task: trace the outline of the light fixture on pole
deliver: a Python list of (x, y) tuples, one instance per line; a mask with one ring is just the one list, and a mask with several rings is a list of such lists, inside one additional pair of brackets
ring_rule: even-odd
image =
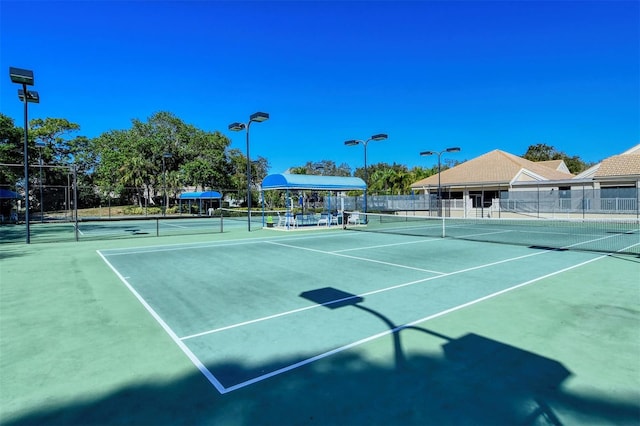
[(9, 71), (11, 82), (22, 85), (22, 89), (18, 89), (18, 97), (24, 104), (24, 176), (25, 182), (24, 186), (25, 190), (25, 213), (26, 235), (26, 244), (30, 243), (29, 205), (29, 185), (28, 162), (28, 103), (39, 103), (39, 94), (34, 91), (28, 91), (26, 87), (34, 85), (34, 76), (33, 71), (18, 68), (10, 67)]
[(245, 123), (234, 122), (228, 126), (229, 130), (236, 131), (246, 130), (246, 145), (247, 167), (247, 193), (248, 221), (248, 231), (251, 232), (251, 166), (250, 155), (249, 130), (252, 122), (263, 122), (269, 119), (269, 114), (262, 112), (256, 112), (249, 117), (248, 123), (244, 124)]
[(386, 134), (377, 134), (372, 136), (366, 140), (349, 140), (344, 142), (345, 145), (350, 146), (354, 146), (360, 144), (364, 145), (364, 168), (365, 180), (364, 203), (363, 210), (365, 214), (367, 211), (367, 200), (368, 184), (367, 161), (367, 148), (368, 142), (373, 141), (377, 141), (386, 140), (389, 136)]
[(168, 198), (166, 188), (166, 176), (165, 159), (167, 158), (171, 158), (173, 154), (169, 153), (164, 153), (162, 156), (162, 165), (163, 187), (163, 202), (162, 215), (165, 216), (166, 214), (166, 209), (168, 206)]
[(438, 155), (438, 179), (437, 200), (438, 212), (440, 216), (442, 216), (441, 205), (441, 155), (446, 152), (448, 153), (457, 152), (461, 151), (459, 147), (451, 147), (441, 151), (425, 151), (420, 153), (421, 156), (425, 156)]

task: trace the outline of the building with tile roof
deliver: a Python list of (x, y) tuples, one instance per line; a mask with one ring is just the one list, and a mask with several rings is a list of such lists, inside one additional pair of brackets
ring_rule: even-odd
[[(440, 185), (450, 187), (461, 187), (480, 186), (488, 189), (492, 187), (503, 188), (516, 182), (527, 181), (563, 180), (573, 177), (562, 160), (539, 162), (533, 162), (500, 150), (495, 150), (460, 164), (452, 168), (442, 171), (440, 178)], [(411, 185), (412, 189), (417, 190), (431, 188), (438, 185), (438, 173)]]
[[(616, 199), (616, 204), (620, 205), (619, 199), (624, 199), (625, 211), (638, 212), (638, 194), (640, 190), (640, 144), (619, 155), (608, 158), (578, 175), (571, 174), (563, 160), (534, 162), (500, 150), (492, 151), (434, 175), (416, 182), (410, 186), (417, 193), (430, 194), (431, 198), (437, 197), (439, 187), (443, 204), (454, 209), (462, 209), (467, 217), (474, 210), (481, 210), (480, 215), (490, 215), (492, 211), (504, 211), (506, 207), (518, 204), (521, 206), (537, 204), (535, 208), (538, 214), (541, 210), (555, 212), (564, 209), (571, 211), (589, 209), (593, 211), (609, 210), (610, 201), (604, 201), (600, 199)], [(585, 191), (589, 191), (589, 201), (585, 202)], [(546, 204), (541, 208), (541, 202)]]

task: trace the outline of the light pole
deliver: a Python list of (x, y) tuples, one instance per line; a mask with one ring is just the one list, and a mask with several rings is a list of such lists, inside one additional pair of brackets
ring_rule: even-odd
[(269, 113), (257, 112), (250, 116), (247, 124), (236, 122), (233, 123), (228, 126), (229, 130), (236, 131), (240, 131), (246, 129), (247, 174), (247, 195), (248, 217), (248, 231), (251, 232), (251, 170), (249, 134), (250, 126), (252, 122), (263, 122), (269, 119)]
[(29, 190), (28, 159), (28, 103), (39, 103), (39, 95), (37, 91), (27, 91), (27, 85), (32, 86), (34, 83), (34, 78), (33, 71), (11, 67), (9, 69), (11, 81), (22, 85), (22, 89), (18, 90), (19, 99), (24, 102), (24, 155), (25, 203), (26, 244), (30, 244), (29, 204)]
[(364, 170), (365, 178), (364, 205), (363, 209), (365, 214), (367, 211), (367, 200), (368, 184), (367, 161), (367, 146), (368, 142), (373, 141), (377, 141), (386, 140), (389, 136), (386, 134), (377, 134), (372, 136), (366, 140), (349, 140), (344, 142), (345, 145), (350, 146), (354, 146), (360, 144), (364, 145)]
[(164, 201), (163, 205), (162, 214), (164, 217), (166, 214), (166, 209), (168, 206), (168, 198), (166, 188), (166, 178), (165, 159), (167, 158), (171, 158), (173, 154), (169, 153), (164, 153), (162, 157), (162, 165), (163, 187), (163, 197)]
[(446, 152), (450, 153), (453, 152), (459, 152), (461, 148), (457, 147), (451, 147), (441, 151), (425, 151), (420, 153), (421, 156), (425, 156), (438, 155), (438, 190), (437, 194), (438, 212), (440, 216), (442, 216), (441, 205), (441, 155)]

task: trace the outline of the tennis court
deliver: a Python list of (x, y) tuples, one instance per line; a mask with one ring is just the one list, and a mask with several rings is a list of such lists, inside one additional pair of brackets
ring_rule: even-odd
[(596, 251), (610, 253), (640, 254), (640, 223), (637, 217), (597, 219), (569, 218), (540, 219), (514, 218), (485, 218), (435, 217), (368, 213), (364, 214), (358, 212), (356, 221), (344, 221), (350, 230), (430, 237), (445, 237), (471, 241), (488, 242), (565, 250)]
[[(97, 241), (65, 244), (74, 260), (87, 261), (57, 288), (49, 287), (46, 300), (19, 291), (19, 285), (3, 286), (3, 332), (16, 339), (19, 333), (7, 330), (7, 307), (17, 315), (19, 305), (31, 300), (33, 311), (44, 310), (36, 323), (50, 321), (64, 309), (55, 293), (90, 301), (87, 307), (76, 305), (73, 315), (82, 326), (56, 336), (62, 346), (66, 335), (77, 335), (71, 346), (85, 349), (74, 357), (98, 359), (100, 367), (82, 367), (95, 378), (76, 387), (52, 386), (63, 394), (50, 397), (47, 407), (28, 407), (30, 399), (13, 390), (3, 417), (10, 424), (42, 423), (59, 424), (83, 423), (173, 424), (177, 423), (282, 424), (639, 424), (640, 420), (640, 259), (635, 252), (639, 236), (625, 228), (620, 234), (627, 245), (615, 251), (558, 249), (549, 244), (501, 244), (391, 232), (357, 232), (334, 229), (309, 233), (245, 232), (238, 229), (232, 232), (139, 240)], [(11, 252), (3, 254), (3, 280), (21, 276)], [(55, 359), (50, 359), (48, 373), (32, 374), (34, 381), (51, 385), (48, 377), (61, 378)], [(11, 365), (26, 370), (12, 348), (3, 362), (3, 376)], [(13, 245), (15, 256), (41, 256), (49, 249), (28, 247), (23, 254)], [(51, 340), (41, 335), (26, 347), (40, 346)], [(169, 384), (150, 384), (148, 377), (163, 377)], [(28, 358), (30, 367), (45, 359), (40, 355)], [(88, 401), (71, 402), (81, 389)], [(35, 333), (23, 327), (22, 339)], [(25, 323), (24, 314), (10, 324)]]
[[(92, 218), (81, 218), (77, 221), (53, 221), (35, 222), (30, 224), (30, 238), (34, 243), (43, 242), (78, 241), (152, 237), (197, 234), (212, 234), (224, 232), (225, 227), (229, 230), (246, 225), (246, 216), (243, 223), (242, 218), (228, 218), (201, 216), (190, 216), (167, 216)], [(0, 243), (19, 242), (24, 242), (26, 235), (26, 228), (23, 223), (3, 226), (0, 230)]]
[[(560, 254), (552, 250), (472, 244), (449, 240), (389, 235), (362, 234), (354, 236), (343, 233), (303, 238), (262, 240), (183, 247), (165, 247), (101, 251), (101, 255), (119, 277), (141, 301), (220, 392), (227, 392), (336, 353), (368, 340), (455, 310), (596, 260), (598, 256), (572, 252)], [(233, 365), (241, 358), (252, 368), (238, 368)], [(498, 275), (499, 279), (486, 279)]]

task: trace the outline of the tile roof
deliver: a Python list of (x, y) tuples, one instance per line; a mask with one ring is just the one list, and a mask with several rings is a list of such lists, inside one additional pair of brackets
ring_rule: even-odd
[[(561, 171), (567, 168), (561, 160), (557, 161), (533, 162), (500, 150), (495, 150), (446, 170), (442, 171), (440, 179), (441, 185), (480, 184), (493, 184), (500, 183), (505, 184), (520, 180), (562, 180), (571, 179), (574, 175)], [(436, 174), (412, 184), (411, 188), (418, 188), (426, 186), (438, 186), (438, 175)]]
[(594, 174), (594, 178), (611, 177), (623, 177), (636, 175), (636, 176), (640, 175), (640, 144), (622, 154), (607, 158), (600, 163)]
[(557, 159), (559, 160), (555, 160), (541, 161), (536, 163), (539, 164), (545, 165), (554, 169), (558, 171), (561, 171), (567, 173), (571, 173), (562, 159)]
[(610, 157), (584, 171), (577, 176), (576, 179), (586, 179), (609, 178), (622, 177), (620, 178), (637, 177), (640, 173), (640, 144), (639, 144), (619, 155)]

